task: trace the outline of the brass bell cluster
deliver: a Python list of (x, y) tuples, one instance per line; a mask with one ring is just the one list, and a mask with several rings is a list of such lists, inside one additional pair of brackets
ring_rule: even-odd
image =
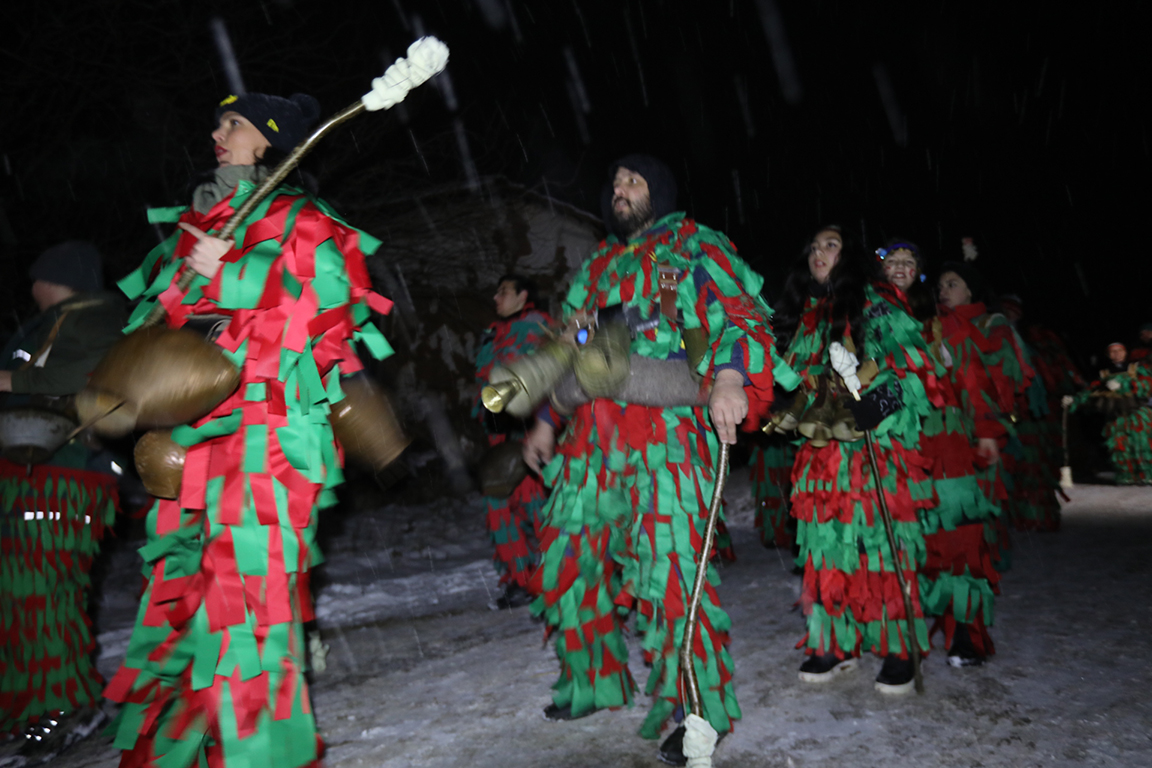
[(591, 397), (611, 396), (619, 391), (629, 376), (631, 333), (620, 314), (601, 311), (600, 317), (579, 315), (573, 320), (563, 334), (546, 342), (534, 352), (504, 365), (493, 366), (488, 385), (482, 389), (481, 398), (485, 407), (494, 414), (505, 411), (514, 417), (525, 418), (567, 378), (574, 375), (580, 388)]
[[(75, 397), (80, 420), (105, 437), (119, 437), (136, 430), (148, 430), (137, 443), (134, 456), (137, 470), (149, 494), (171, 500), (179, 496), (186, 449), (171, 439), (172, 428), (201, 418), (231, 395), (240, 385), (240, 371), (221, 347), (190, 330), (152, 326), (133, 332), (113, 346), (94, 371), (86, 388)], [(364, 375), (341, 379), (344, 399), (333, 405), (328, 416), (335, 436), (349, 456), (378, 471), (395, 459), (409, 443), (384, 393)]]
[[(854, 416), (847, 405), (848, 398), (853, 397), (839, 376), (830, 371), (818, 376), (810, 376), (789, 407), (774, 414), (762, 431), (768, 434), (796, 431), (809, 440), (813, 447), (824, 447), (834, 440), (844, 442), (855, 442), (864, 438), (864, 432), (859, 429)], [(875, 361), (869, 358), (860, 367), (857, 374), (865, 388), (879, 372)]]

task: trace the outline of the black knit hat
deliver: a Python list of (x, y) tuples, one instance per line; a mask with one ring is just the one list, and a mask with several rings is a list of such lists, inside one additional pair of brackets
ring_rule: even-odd
[(102, 258), (95, 246), (85, 241), (74, 240), (60, 243), (46, 250), (38, 256), (29, 269), (29, 276), (33, 281), (40, 280), (69, 287), (79, 292), (97, 292), (103, 290)]
[(656, 221), (676, 210), (677, 186), (674, 175), (669, 167), (660, 160), (652, 156), (643, 154), (630, 154), (619, 159), (610, 165), (608, 171), (608, 181), (602, 189), (601, 198), (601, 210), (603, 220), (610, 231), (616, 232), (616, 224), (612, 210), (613, 184), (617, 171), (622, 167), (635, 172), (645, 179), (648, 185), (653, 216)]
[(972, 296), (971, 303), (985, 302), (986, 294), (986, 286), (983, 278), (975, 266), (967, 262), (950, 261), (942, 264), (938, 274), (942, 275), (948, 272), (954, 272), (964, 280)]
[(305, 138), (319, 116), (320, 106), (316, 99), (307, 94), (297, 93), (288, 98), (258, 93), (249, 93), (242, 95), (232, 95), (220, 102), (215, 114), (217, 122), (225, 112), (232, 111), (241, 115), (252, 123), (275, 149), (288, 153)]

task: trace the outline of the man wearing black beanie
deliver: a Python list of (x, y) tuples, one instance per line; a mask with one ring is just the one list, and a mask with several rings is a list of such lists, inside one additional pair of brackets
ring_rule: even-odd
[[(695, 402), (653, 405), (598, 398), (576, 407), (543, 475), (554, 489), (542, 515), (541, 563), (533, 576), (534, 610), (555, 631), (561, 674), (544, 717), (557, 722), (632, 703), (633, 688), (619, 607), (636, 606), (646, 660), (652, 663), (646, 689), (655, 699), (640, 734), (655, 740), (670, 718), (685, 722), (662, 743), (657, 756), (666, 763), (684, 765), (685, 736), (727, 734), (740, 713), (732, 685), (733, 663), (727, 650), (729, 620), (711, 589), (705, 591), (700, 607), (697, 675), (702, 692), (703, 718), (689, 717), (678, 658), (697, 563), (708, 563), (710, 553), (700, 552), (721, 442), (734, 444), (738, 425), (753, 430), (770, 406), (774, 381), (793, 389), (799, 380), (775, 354), (767, 304), (759, 297), (763, 279), (749, 268), (726, 237), (675, 211), (677, 186), (668, 165), (648, 155), (629, 155), (613, 163), (600, 200), (610, 236), (586, 259), (564, 302), (568, 320), (620, 315), (630, 328), (630, 355), (660, 361), (673, 372), (686, 365), (702, 381)], [(525, 460), (535, 469), (552, 456), (557, 431), (544, 410), (525, 443)], [(711, 585), (719, 579), (707, 564)]]
[[(86, 612), (90, 568), (104, 530), (113, 522), (118, 504), (118, 477), (97, 470), (94, 451), (75, 438), (38, 463), (14, 446), (6, 445), (0, 463), (0, 497), (8, 501), (0, 510), (0, 540), (7, 567), (0, 577), (0, 734), (20, 733), (23, 758), (44, 759), (63, 746), (65, 733), (88, 734), (104, 716), (98, 705), (103, 682), (90, 661), (94, 645)], [(0, 391), (7, 407), (33, 406), (25, 415), (48, 411), (71, 416), (71, 396), (84, 387), (90, 372), (119, 337), (125, 320), (122, 302), (112, 294), (102, 293), (101, 256), (93, 245), (80, 241), (67, 241), (44, 251), (29, 268), (33, 296), (41, 312), (21, 327), (0, 354)], [(46, 414), (42, 420), (61, 419), (59, 415)]]

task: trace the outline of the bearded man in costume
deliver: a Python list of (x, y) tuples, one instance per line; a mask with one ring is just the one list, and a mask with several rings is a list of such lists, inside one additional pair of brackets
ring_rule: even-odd
[[(503, 592), (490, 606), (494, 609), (515, 608), (531, 603), (532, 595), (527, 588), (538, 560), (539, 514), (547, 495), (538, 474), (526, 472), (518, 451), (507, 460), (498, 461), (504, 451), (496, 446), (522, 442), (525, 431), (525, 423), (506, 414), (488, 412), (478, 396), (472, 413), (481, 420), (491, 452), (481, 464), (481, 478), (487, 514), (486, 524), (494, 543), (494, 558)], [(493, 299), (498, 317), (484, 332), (476, 362), (476, 375), (481, 388), (487, 381), (495, 364), (506, 364), (531, 352), (544, 340), (550, 319), (547, 314), (537, 309), (534, 283), (522, 275), (506, 274), (501, 277)]]
[[(4, 749), (19, 747), (24, 756), (46, 757), (63, 746), (64, 734), (87, 735), (103, 717), (98, 705), (102, 680), (90, 660), (94, 646), (87, 609), (91, 565), (107, 526), (112, 524), (118, 505), (117, 476), (96, 470), (95, 452), (77, 438), (63, 445), (45, 462), (28, 465), (0, 459), (0, 652), (0, 736), (8, 739)], [(118, 337), (123, 321), (123, 304), (117, 297), (103, 292), (102, 259), (96, 248), (87, 242), (68, 241), (48, 249), (31, 265), (32, 294), (41, 312), (19, 330), (6, 346), (0, 359), (0, 386), (8, 407), (31, 406), (69, 415), (72, 396), (83, 388), (91, 371)]]
[[(558, 721), (583, 717), (599, 709), (631, 705), (635, 684), (628, 669), (623, 627), (626, 611), (635, 607), (645, 662), (652, 666), (646, 689), (655, 702), (639, 733), (655, 740), (671, 716), (682, 720), (686, 707), (678, 658), (696, 568), (713, 554), (700, 552), (713, 487), (720, 441), (734, 444), (739, 424), (751, 427), (768, 412), (774, 380), (793, 388), (798, 380), (774, 353), (769, 307), (759, 296), (763, 280), (746, 265), (727, 238), (675, 211), (676, 185), (669, 167), (651, 156), (629, 155), (612, 164), (602, 198), (603, 215), (611, 233), (584, 262), (566, 297), (565, 312), (577, 317), (620, 306), (632, 332), (630, 354), (661, 360), (681, 360), (701, 376), (707, 404), (658, 407), (598, 398), (577, 407), (556, 443), (554, 425), (540, 419), (525, 442), (525, 457), (531, 467), (548, 460), (542, 474), (553, 492), (545, 507), (540, 566), (533, 579), (535, 613), (543, 617), (555, 639), (561, 670), (545, 718)], [(741, 715), (732, 687), (733, 663), (728, 651), (730, 620), (717, 601), (717, 575), (709, 568), (695, 647), (704, 718), (723, 736)], [(660, 746), (661, 760), (683, 765), (683, 725)], [(685, 339), (701, 342), (690, 360)]]

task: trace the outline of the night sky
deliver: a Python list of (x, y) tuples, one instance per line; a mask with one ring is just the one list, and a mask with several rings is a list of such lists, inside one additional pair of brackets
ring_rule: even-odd
[(186, 202), (190, 175), (213, 165), (209, 135), (215, 103), (231, 92), (210, 22), (221, 19), (248, 91), (311, 92), (330, 114), (354, 101), (421, 30), (442, 37), (451, 49), (450, 84), (420, 88), (400, 110), (362, 117), (320, 147), (311, 166), (329, 200), (396, 200), (437, 185), (498, 173), (594, 212), (608, 161), (627, 152), (647, 151), (665, 158), (679, 176), (682, 206), (702, 222), (725, 231), (768, 281), (765, 293), (774, 297), (783, 274), (819, 224), (837, 222), (875, 248), (895, 234), (917, 241), (931, 261), (959, 258), (961, 236), (973, 236), (981, 254), (978, 264), (999, 290), (1021, 292), (1031, 315), (1068, 334), (1082, 354), (1113, 338), (1132, 339), (1139, 323), (1152, 320), (1143, 228), (1150, 165), (1147, 117), (1147, 5), (1134, 2), (1095, 3), (1078, 13), (1053, 11), (1052, 5), (958, 3), (883, 4), (733, 0), (597, 2), (576, 0), (384, 0), (369, 4), (287, 0), (231, 2), (118, 1), (56, 2), (41, 0), (0, 11), (3, 82), (0, 98), (0, 247), (6, 328), (31, 311), (25, 269), (42, 248), (68, 237), (91, 239), (106, 253), (111, 279), (128, 272), (157, 240), (144, 218), (145, 207)]

